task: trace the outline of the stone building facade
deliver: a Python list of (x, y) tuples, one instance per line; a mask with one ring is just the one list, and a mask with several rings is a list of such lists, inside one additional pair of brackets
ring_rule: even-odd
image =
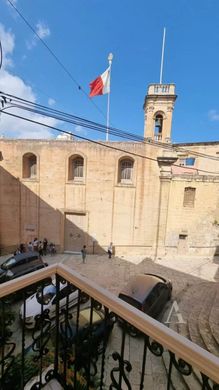
[[(216, 254), (219, 242), (219, 142), (180, 144), (171, 144), (171, 134), (172, 116), (176, 97), (174, 84), (160, 85), (153, 84), (149, 86), (144, 105), (145, 119), (144, 142), (102, 142), (103, 146), (88, 142), (80, 142), (72, 140), (26, 140), (0, 139), (0, 245), (1, 253), (10, 252), (21, 242), (28, 242), (36, 237), (54, 242), (60, 251), (79, 251), (85, 243), (90, 253), (103, 253), (112, 240), (117, 255), (128, 254), (136, 254), (150, 256), (185, 254), (212, 256)], [(114, 147), (112, 149), (106, 148), (106, 144)]]

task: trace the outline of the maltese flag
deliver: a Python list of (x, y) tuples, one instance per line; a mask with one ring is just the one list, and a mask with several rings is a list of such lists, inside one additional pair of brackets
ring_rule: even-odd
[(110, 92), (110, 67), (108, 67), (106, 71), (89, 84), (90, 88), (90, 92), (89, 96), (92, 97), (97, 95), (101, 95), (106, 94)]

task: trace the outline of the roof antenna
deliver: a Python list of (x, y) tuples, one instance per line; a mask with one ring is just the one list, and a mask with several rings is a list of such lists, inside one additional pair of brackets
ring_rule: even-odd
[(166, 28), (164, 26), (163, 37), (162, 50), (161, 59), (160, 74), (160, 84), (162, 84), (163, 68), (164, 57), (165, 41), (166, 32)]

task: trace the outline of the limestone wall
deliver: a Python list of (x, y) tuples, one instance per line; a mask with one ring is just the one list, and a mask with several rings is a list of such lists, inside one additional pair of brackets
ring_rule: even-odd
[[(0, 245), (2, 252), (11, 250), (22, 242), (27, 242), (35, 237), (42, 239), (46, 236), (49, 241), (54, 242), (61, 251), (65, 249), (78, 250), (82, 244), (86, 244), (90, 252), (103, 253), (111, 240), (115, 247), (116, 254), (143, 254), (147, 256), (171, 253), (175, 254), (179, 252), (213, 254), (218, 243), (219, 209), (219, 181), (217, 175), (172, 175), (168, 172), (161, 191), (160, 180), (160, 170), (156, 160), (158, 155), (162, 155), (162, 149), (138, 143), (113, 142), (109, 144), (120, 150), (113, 150), (87, 142), (32, 140), (10, 140), (2, 139), (0, 143), (2, 158), (0, 162)], [(118, 179), (118, 165), (121, 157), (129, 156), (128, 152), (136, 154), (130, 156), (134, 159), (133, 178), (131, 183), (121, 184)], [(84, 178), (80, 181), (73, 181), (68, 179), (68, 159), (73, 153), (84, 157)], [(34, 153), (37, 157), (37, 176), (33, 179), (23, 179), (22, 174), (22, 156), (26, 153)], [(194, 208), (190, 209), (183, 207), (184, 188), (189, 185), (196, 187), (196, 196)], [(217, 163), (206, 160), (204, 164), (200, 157), (198, 164), (206, 169), (218, 171)], [(204, 152), (217, 156), (218, 145), (203, 145)], [(180, 240), (179, 235), (186, 236), (185, 243)], [(196, 148), (201, 151), (201, 145)]]

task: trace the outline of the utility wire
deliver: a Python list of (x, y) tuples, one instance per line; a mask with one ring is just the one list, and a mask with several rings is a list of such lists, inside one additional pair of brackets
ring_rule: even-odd
[(49, 52), (55, 60), (68, 76), (75, 85), (77, 86), (78, 90), (83, 92), (84, 94), (88, 99), (95, 107), (104, 118), (106, 118), (106, 116), (104, 113), (97, 105), (89, 96), (82, 86), (80, 85), (67, 68), (54, 52), (40, 36), (27, 19), (18, 9), (15, 5), (11, 0), (7, 0), (8, 2), (24, 22), (40, 41)]
[[(77, 86), (78, 90), (81, 90), (84, 94), (95, 107), (104, 118), (106, 118), (106, 115), (104, 113), (97, 105), (93, 100), (91, 100), (89, 96), (83, 88), (72, 75), (65, 65), (64, 65), (55, 53), (50, 48), (46, 43), (39, 35), (36, 30), (35, 30), (27, 19), (18, 9), (15, 5), (11, 0), (7, 0), (8, 2), (13, 8), (24, 22), (40, 41), (49, 52), (55, 60), (68, 76), (75, 85)], [(174, 147), (174, 144), (170, 145), (159, 142), (152, 140), (146, 140), (148, 139), (142, 137), (141, 140), (139, 136), (138, 141), (143, 142), (149, 143), (154, 146), (168, 149), (172, 149), (173, 146), (175, 150), (190, 153), (190, 154), (219, 161), (218, 157), (211, 156), (200, 152), (194, 151), (180, 147)], [(0, 49), (1, 59), (0, 66), (2, 63), (2, 52), (1, 41), (0, 44)], [(132, 137), (133, 135), (130, 133), (126, 133), (128, 137), (128, 135)]]
[[(9, 104), (13, 103), (13, 106), (28, 111), (42, 115), (47, 116), (63, 121), (84, 127), (92, 129), (99, 132), (106, 133), (106, 126), (71, 114), (66, 113), (62, 111), (41, 105), (19, 97), (13, 95), (0, 92), (0, 96), (4, 99), (5, 105), (7, 102), (7, 98), (9, 98)], [(196, 156), (213, 160), (219, 161), (218, 157), (187, 149), (169, 144), (150, 140), (141, 136), (111, 127), (109, 129), (110, 134), (118, 137), (127, 139), (138, 142), (142, 142), (148, 144), (152, 146), (161, 148), (171, 150), (175, 149), (177, 151), (189, 153)]]
[[(55, 130), (59, 132), (71, 135), (75, 137), (101, 146), (109, 149), (118, 151), (148, 160), (153, 161), (157, 163), (157, 159), (151, 157), (128, 151), (127, 150), (98, 141), (92, 140), (86, 137), (80, 136), (71, 132), (64, 130), (62, 130), (54, 126), (48, 125), (41, 122), (18, 115), (14, 114), (4, 111), (2, 111), (3, 114), (20, 119), (39, 125)], [(203, 170), (201, 169), (195, 168), (196, 171), (211, 174), (218, 175), (219, 173), (219, 172), (215, 172)], [(176, 167), (184, 168), (181, 166), (176, 164), (171, 164), (174, 166), (178, 166)], [(187, 167), (187, 169), (190, 169), (194, 171), (194, 168), (191, 168)]]

